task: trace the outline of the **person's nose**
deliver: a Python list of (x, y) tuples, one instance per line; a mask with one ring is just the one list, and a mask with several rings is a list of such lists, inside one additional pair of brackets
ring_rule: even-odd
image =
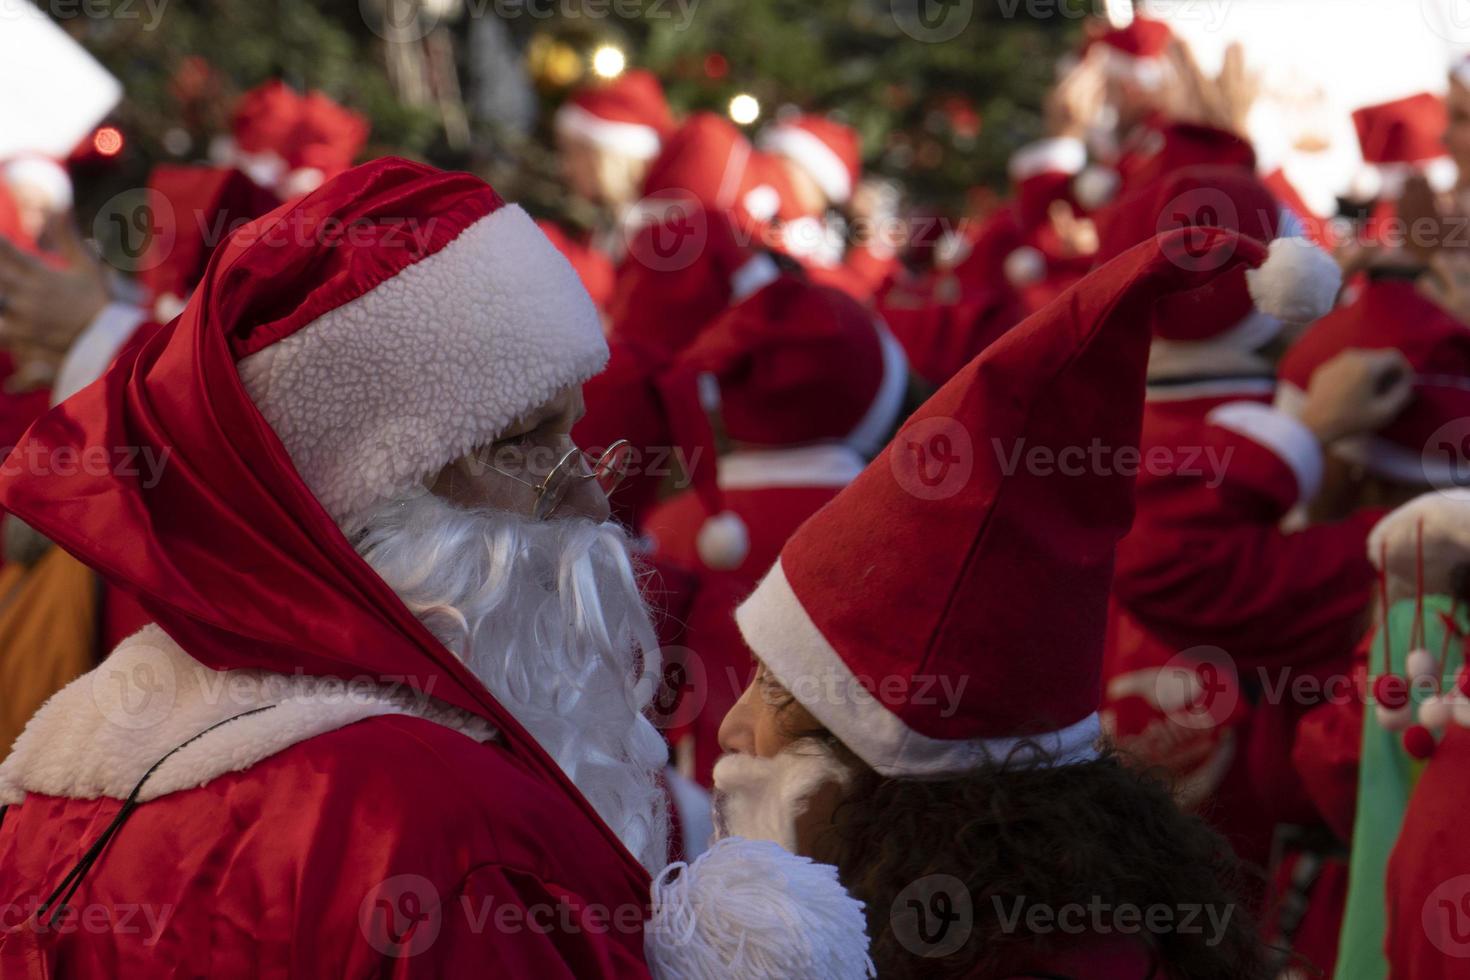
[(721, 751), (728, 754), (754, 754), (755, 750), (754, 738), (753, 711), (750, 700), (755, 685), (751, 685), (742, 695), (726, 714), (718, 729), (717, 740)]

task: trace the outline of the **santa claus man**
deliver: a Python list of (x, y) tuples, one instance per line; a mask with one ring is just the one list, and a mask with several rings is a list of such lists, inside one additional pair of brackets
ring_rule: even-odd
[[(0, 502), (136, 597), (155, 620), (34, 716), (0, 771), (0, 974), (86, 977), (187, 974), (465, 976), (493, 969), (517, 976), (861, 976), (867, 966), (860, 910), (824, 869), (755, 843), (726, 844), (690, 867), (665, 865), (663, 743), (643, 714), (660, 658), (622, 532), (605, 521), (618, 452), (587, 462), (567, 435), (581, 411), (580, 385), (608, 356), (596, 314), (573, 272), (526, 216), (476, 179), (389, 158), (349, 171), (298, 202), (234, 232), (182, 315), (36, 424), (6, 463)], [(746, 879), (765, 883), (753, 910)], [(143, 470), (139, 456), (167, 461)]]
[[(1114, 547), (1130, 523), (1152, 309), (1159, 303), (1206, 301), (1267, 260), (1264, 246), (1213, 228), (1191, 244), (1208, 263), (1178, 263), (1183, 232), (1145, 243), (1104, 267), (986, 350), (911, 416), (888, 447), (858, 478), (800, 528), (735, 618), (760, 670), (720, 729), (726, 756), (714, 768), (724, 831), (769, 838), (836, 863), (846, 886), (868, 903), (875, 961), (882, 977), (1214, 977), (1232, 980), (1266, 976), (1260, 946), (1232, 888), (1234, 859), (1223, 841), (1176, 808), (1163, 786), (1132, 772), (1098, 741), (1102, 654)], [(1176, 917), (1187, 904), (1201, 921)]]

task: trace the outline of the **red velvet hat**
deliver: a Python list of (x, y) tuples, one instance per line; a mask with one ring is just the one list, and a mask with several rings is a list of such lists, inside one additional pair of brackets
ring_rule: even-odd
[(992, 344), (925, 404), (854, 483), (805, 523), (787, 543), (777, 564), (735, 615), (745, 640), (779, 682), (830, 731), (875, 770), (892, 777), (963, 773), (986, 762), (1004, 760), (1031, 738), (1047, 763), (1062, 764), (1093, 758), (1097, 738), (1103, 644), (1115, 543), (1130, 527), (1152, 307), (1162, 300), (1176, 302), (1265, 262), (1265, 249), (1225, 230), (1205, 229), (1161, 235), (1113, 260)]
[(701, 558), (712, 568), (735, 568), (745, 559), (747, 536), (737, 516), (725, 509), (716, 476), (716, 442), (707, 412), (717, 410), (728, 438), (766, 448), (828, 442), (849, 444), (866, 456), (878, 451), (896, 421), (906, 387), (907, 365), (901, 349), (869, 310), (842, 291), (784, 275), (731, 308), (709, 325), (670, 367), (659, 384), (675, 441), (684, 451), (692, 486), (710, 516), (696, 541)]
[(861, 176), (861, 150), (858, 135), (851, 127), (822, 116), (802, 115), (787, 122), (778, 123), (761, 134), (760, 145), (763, 150), (790, 159), (806, 171), (834, 204), (842, 204), (849, 200)]
[(609, 150), (640, 159), (651, 159), (658, 154), (664, 142), (675, 130), (675, 123), (658, 79), (649, 70), (633, 69), (606, 83), (584, 87), (574, 92), (558, 110), (554, 119), (556, 132), (581, 137)]
[(1110, 74), (1130, 78), (1143, 85), (1156, 86), (1163, 81), (1163, 60), (1175, 35), (1165, 22), (1136, 16), (1126, 27), (1106, 29), (1091, 39), (1085, 50), (1102, 50), (1108, 55), (1107, 68)]
[(288, 198), (307, 193), (351, 167), (367, 142), (371, 126), (366, 117), (342, 106), (321, 92), (312, 91), (300, 100), (298, 124), (283, 148), (283, 154), (289, 169), (281, 188), (282, 196)]
[(1283, 210), (1268, 189), (1249, 171), (1236, 167), (1191, 167), (1173, 173), (1163, 182), (1146, 187), (1112, 206), (1101, 222), (1098, 262), (1104, 262), (1165, 231), (1177, 228), (1219, 227), (1238, 232), (1251, 243), (1272, 243), (1272, 257), (1258, 269), (1240, 269), (1235, 275), (1221, 277), (1209, 288), (1160, 300), (1151, 319), (1156, 338), (1188, 342), (1213, 341), (1252, 351), (1281, 333), (1285, 321), (1301, 324), (1331, 311), (1341, 280), (1339, 268), (1332, 258), (1304, 238), (1277, 238), (1283, 227)]

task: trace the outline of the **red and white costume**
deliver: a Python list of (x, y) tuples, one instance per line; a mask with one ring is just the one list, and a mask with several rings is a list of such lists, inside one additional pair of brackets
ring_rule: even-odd
[[(131, 445), (170, 455), (154, 481), (121, 467), (82, 467), (66, 475), (9, 467), (0, 503), (132, 593), (156, 621), (39, 711), (0, 770), (0, 892), (13, 910), (0, 931), (0, 974), (105, 978), (134, 972), (244, 977), (353, 973), (443, 977), (497, 970), (558, 977), (740, 974), (740, 915), (706, 929), (724, 885), (746, 869), (776, 886), (762, 900), (782, 902), (813, 943), (790, 941), (792, 970), (836, 954), (861, 959), (860, 912), (819, 866), (737, 842), (654, 881), (539, 743), (356, 552), (344, 533), (368, 509), (396, 499), (563, 388), (596, 373), (608, 355), (597, 315), (570, 268), (523, 213), (478, 179), (389, 158), (355, 169), (230, 237), (182, 315), (34, 425), (17, 453), (91, 453)], [(108, 929), (80, 928), (60, 903), (113, 916)], [(116, 918), (131, 909), (158, 911), (153, 928), (126, 928)]]
[[(691, 708), (680, 727), (691, 739), (694, 778), (705, 783), (720, 751), (716, 736), (721, 720), (745, 688), (750, 668), (749, 652), (735, 632), (731, 612), (773, 564), (791, 533), (854, 479), (897, 422), (908, 375), (901, 350), (870, 312), (843, 292), (785, 276), (735, 306), (713, 324), (670, 366), (662, 381), (669, 419), (692, 486), (654, 508), (644, 526), (657, 557), (695, 571), (699, 584), (688, 610), (683, 643), (699, 661), (690, 678)], [(715, 459), (715, 439), (705, 412), (714, 408), (735, 448)]]

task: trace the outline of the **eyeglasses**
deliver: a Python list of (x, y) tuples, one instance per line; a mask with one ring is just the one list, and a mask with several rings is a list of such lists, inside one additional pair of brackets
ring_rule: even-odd
[(618, 440), (599, 456), (594, 457), (575, 447), (563, 455), (540, 483), (535, 483), (486, 461), (488, 468), (533, 490), (536, 494), (531, 517), (537, 521), (545, 520), (558, 508), (574, 488), (590, 480), (595, 480), (604, 494), (611, 494), (627, 475), (633, 446), (626, 440)]

